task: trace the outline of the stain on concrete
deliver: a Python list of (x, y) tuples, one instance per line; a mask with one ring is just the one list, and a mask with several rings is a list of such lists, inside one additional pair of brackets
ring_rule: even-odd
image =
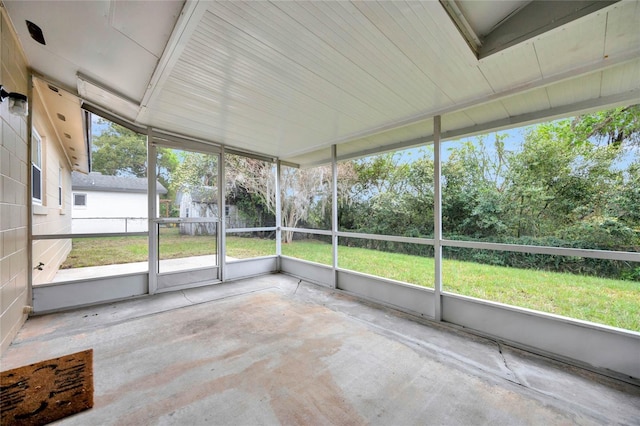
[[(290, 303), (273, 294), (261, 294), (235, 305), (233, 309), (225, 309), (224, 314), (212, 312), (212, 318), (190, 318), (180, 329), (181, 333), (197, 334), (205, 341), (233, 339), (235, 348), (218, 356), (202, 359), (196, 362), (178, 364), (138, 380), (139, 384), (130, 383), (115, 392), (155, 388), (180, 379), (190, 370), (207, 365), (223, 373), (218, 377), (210, 372), (213, 379), (196, 382), (188, 393), (174, 394), (127, 414), (126, 422), (141, 423), (148, 422), (150, 413), (155, 418), (168, 415), (203, 398), (235, 388), (260, 400), (266, 402), (281, 424), (362, 424), (366, 423), (346, 400), (323, 360), (338, 350), (342, 344), (335, 332), (343, 328), (323, 309), (317, 306)], [(253, 361), (247, 365), (234, 365), (233, 360), (241, 356), (247, 357)]]
[[(563, 424), (626, 423), (631, 424), (640, 417), (640, 399), (627, 384), (609, 387), (597, 381), (591, 383), (586, 376), (568, 374), (558, 376), (562, 385), (545, 394), (543, 380), (554, 380), (554, 370), (538, 358), (529, 359), (510, 349), (500, 354), (494, 343), (471, 338), (422, 324), (372, 305), (360, 305), (354, 301), (292, 281), (282, 287), (247, 294), (245, 284), (242, 294), (196, 305), (122, 319), (89, 329), (65, 314), (42, 317), (33, 330), (28, 320), (23, 341), (8, 350), (1, 360), (39, 357), (83, 345), (94, 348), (95, 408), (65, 420), (64, 425), (109, 424), (274, 424), (352, 425), (369, 424), (394, 425), (429, 424)], [(503, 356), (524, 384), (533, 383), (538, 389), (517, 385), (504, 376)], [(581, 398), (575, 398), (568, 389), (573, 384), (580, 384)], [(605, 413), (600, 401), (605, 400), (613, 413)]]

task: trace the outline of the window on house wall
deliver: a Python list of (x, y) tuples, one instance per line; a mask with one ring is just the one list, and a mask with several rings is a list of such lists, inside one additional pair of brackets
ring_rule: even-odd
[(42, 141), (39, 135), (35, 129), (33, 129), (32, 134), (32, 201), (38, 204), (42, 204)]
[(86, 207), (87, 199), (87, 194), (81, 193), (74, 193), (73, 198), (74, 207)]
[(62, 186), (63, 176), (63, 169), (59, 167), (58, 184), (58, 206), (61, 208), (63, 205)]

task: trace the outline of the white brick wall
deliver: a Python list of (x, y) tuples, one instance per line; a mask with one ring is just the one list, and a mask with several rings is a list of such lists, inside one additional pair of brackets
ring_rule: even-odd
[[(6, 349), (27, 317), (23, 312), (24, 307), (31, 304), (28, 282), (27, 247), (28, 242), (27, 227), (28, 154), (27, 147), (27, 124), (26, 119), (8, 113), (8, 101), (0, 104), (0, 282), (0, 353)], [(0, 38), (1, 42), (0, 57), (0, 82), (6, 86), (6, 90), (27, 94), (27, 69), (24, 57), (7, 18), (4, 9), (0, 8), (2, 15), (0, 21)]]

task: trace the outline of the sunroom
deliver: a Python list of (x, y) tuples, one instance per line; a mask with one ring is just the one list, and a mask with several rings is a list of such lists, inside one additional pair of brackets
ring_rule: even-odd
[[(261, 290), (267, 281), (280, 276), (286, 284), (321, 292), (398, 313), (429, 327), (444, 327), (594, 372), (637, 388), (640, 378), (640, 218), (635, 211), (640, 125), (640, 1), (588, 1), (258, 2), (168, 1), (26, 2), (2, 1), (2, 84), (7, 92), (22, 92), (30, 99), (28, 116), (15, 116), (2, 102), (3, 155), (2, 351), (6, 352), (23, 324), (81, 309), (103, 309), (128, 301), (143, 310), (167, 296), (250, 291), (252, 279)], [(105, 232), (82, 232), (73, 213), (101, 200), (85, 187), (80, 191), (71, 190), (71, 172), (133, 177), (146, 180), (147, 210), (132, 218), (108, 200), (91, 219)], [(603, 122), (623, 124), (605, 129), (592, 121), (604, 114)], [(33, 148), (40, 149), (42, 160), (34, 166)], [(24, 171), (15, 171), (10, 159), (16, 158)], [(34, 198), (34, 187), (43, 187), (41, 199)], [(130, 194), (122, 190), (122, 206)]]

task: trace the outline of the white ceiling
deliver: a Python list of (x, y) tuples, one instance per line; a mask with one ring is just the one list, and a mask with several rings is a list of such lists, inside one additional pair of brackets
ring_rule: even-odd
[[(7, 9), (33, 69), (70, 90), (78, 88), (85, 101), (115, 112), (135, 123), (303, 164), (313, 164), (328, 159), (331, 144), (338, 144), (338, 155), (345, 157), (392, 147), (420, 144), (432, 140), (432, 116), (441, 114), (445, 138), (502, 128), (611, 105), (640, 102), (640, 0), (621, 1), (478, 60), (438, 1), (299, 2), (127, 1), (101, 1), (79, 2), (4, 0)], [(474, 1), (471, 14), (486, 25), (488, 12), (518, 8), (526, 2), (495, 3)], [(28, 36), (25, 18), (41, 26), (48, 45), (42, 47)]]

